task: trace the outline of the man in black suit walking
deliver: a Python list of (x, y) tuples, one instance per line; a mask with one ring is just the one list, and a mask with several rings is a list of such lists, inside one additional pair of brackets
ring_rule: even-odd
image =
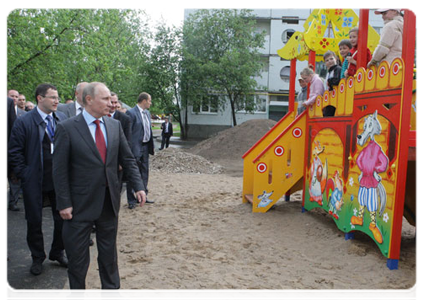
[(9, 145), (9, 163), (17, 177), (21, 179), (24, 199), (25, 215), (27, 222), (27, 241), (33, 261), (30, 271), (34, 276), (42, 273), (42, 264), (46, 257), (42, 229), (42, 216), (43, 202), (49, 202), (52, 209), (54, 224), (53, 240), (49, 256), (50, 260), (58, 261), (60, 265), (66, 267), (68, 262), (64, 254), (64, 247), (62, 237), (62, 230), (63, 222), (56, 208), (56, 193), (53, 185), (52, 158), (54, 151), (53, 143), (55, 138), (55, 132), (58, 124), (67, 118), (64, 114), (56, 111), (59, 100), (56, 87), (49, 84), (41, 84), (36, 89), (36, 100), (38, 104), (36, 108), (16, 120), (12, 130)]
[[(131, 117), (132, 127), (132, 133), (131, 146), (132, 152), (136, 160), (146, 191), (148, 197), (148, 192), (149, 162), (149, 154), (154, 155), (154, 143), (151, 122), (151, 116), (148, 110), (152, 104), (151, 97), (148, 93), (143, 92), (139, 96), (137, 105), (126, 112)], [(127, 197), (129, 210), (135, 208), (136, 199), (133, 197), (132, 193), (128, 192)], [(133, 190), (131, 184), (127, 184), (127, 190), (129, 191)], [(151, 199), (147, 199), (145, 203), (155, 203)]]
[(103, 84), (96, 81), (85, 86), (83, 94), (84, 108), (82, 113), (75, 117), (58, 124), (53, 161), (54, 184), (57, 191), (57, 207), (61, 216), (65, 221), (63, 227), (63, 235), (66, 252), (69, 260), (68, 269), (70, 289), (84, 289), (86, 276), (90, 261), (89, 245), (90, 233), (94, 224), (96, 228), (99, 272), (102, 288), (107, 289), (116, 289), (120, 287), (120, 281), (118, 267), (116, 238), (117, 234), (118, 216), (120, 205), (120, 194), (118, 176), (118, 165), (121, 165), (133, 187), (137, 201), (143, 205), (146, 199), (143, 183), (134, 158), (123, 132), (121, 123), (107, 116), (110, 110), (110, 90)]
[[(131, 119), (128, 115), (116, 109), (119, 102), (118, 96), (115, 92), (111, 92), (111, 104), (109, 116), (119, 121), (120, 121), (124, 133), (129, 145), (130, 145), (131, 141)], [(125, 176), (121, 166), (119, 166), (119, 180), (121, 188), (122, 186), (122, 182), (125, 181), (126, 183), (126, 176)]]
[(165, 122), (161, 124), (162, 134), (161, 132), (162, 138), (161, 147), (158, 149), (160, 150), (164, 149), (164, 147), (168, 148), (169, 147), (170, 137), (173, 136), (173, 126), (171, 122), (169, 122), (169, 117), (165, 117)]

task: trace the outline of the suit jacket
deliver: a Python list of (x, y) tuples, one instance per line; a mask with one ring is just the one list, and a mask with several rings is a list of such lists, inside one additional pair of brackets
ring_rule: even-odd
[(4, 144), (6, 148), (5, 154), (6, 166), (6, 179), (9, 175), (9, 152), (7, 148), (9, 143), (10, 133), (12, 131), (13, 123), (15, 123), (16, 118), (15, 105), (12, 98), (6, 97), (5, 103), (6, 103), (5, 119), (6, 123), (5, 130), (5, 144)]
[(57, 110), (62, 112), (69, 118), (75, 116), (76, 116), (76, 103), (74, 102), (66, 104), (59, 104), (57, 108)]
[[(9, 165), (15, 174), (21, 181), (22, 188), (25, 207), (25, 211), (26, 219), (31, 222), (40, 221), (42, 216), (42, 207), (43, 203), (42, 194), (43, 160), (42, 142), (45, 135), (46, 125), (39, 113), (37, 109), (33, 109), (21, 117), (16, 119), (15, 123), (12, 129), (9, 144)], [(52, 114), (57, 124), (67, 118), (62, 112), (57, 112)]]
[(106, 163), (104, 164), (83, 115), (79, 115), (58, 124), (55, 139), (55, 150), (53, 156), (53, 174), (57, 205), (58, 210), (73, 207), (73, 221), (93, 221), (99, 218), (102, 211), (107, 185), (109, 189), (114, 213), (117, 217), (120, 207), (120, 186), (118, 178), (118, 164), (122, 165), (128, 179), (136, 191), (145, 190), (137, 165), (123, 132), (120, 122), (108, 117), (103, 117), (107, 138), (107, 148)]
[(161, 126), (162, 132), (162, 136), (173, 136), (173, 126), (171, 122), (168, 122), (168, 133), (165, 133), (166, 125), (166, 123), (162, 123)]
[(19, 108), (17, 108), (17, 112), (16, 115), (18, 118), (26, 114), (27, 112), (26, 111)]
[(128, 115), (117, 110), (116, 110), (113, 116), (113, 118), (117, 120), (121, 123), (123, 131), (128, 142), (131, 147), (132, 131), (132, 124), (131, 119)]
[[(144, 132), (144, 127), (140, 110), (137, 105), (131, 109), (126, 112), (131, 118), (132, 126), (132, 130), (131, 147), (133, 155), (137, 158), (142, 157), (142, 152), (141, 147), (143, 142)], [(150, 139), (148, 142), (149, 154), (154, 155), (154, 146), (153, 133), (150, 125)], [(147, 110), (148, 117), (150, 118), (150, 124), (151, 122), (151, 116), (149, 111)]]

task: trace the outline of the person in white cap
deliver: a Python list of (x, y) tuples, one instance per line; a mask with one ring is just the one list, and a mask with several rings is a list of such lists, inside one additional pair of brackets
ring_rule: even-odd
[(374, 14), (381, 15), (384, 22), (384, 27), (383, 27), (379, 43), (374, 52), (371, 60), (368, 64), (368, 68), (372, 65), (377, 65), (383, 61), (387, 61), (390, 65), (394, 59), (402, 56), (402, 47), (403, 25), (403, 18), (400, 9), (377, 9)]

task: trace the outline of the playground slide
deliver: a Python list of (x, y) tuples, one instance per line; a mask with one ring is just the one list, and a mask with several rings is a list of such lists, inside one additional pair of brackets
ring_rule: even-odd
[(264, 138), (254, 145), (244, 156), (244, 171), (243, 202), (252, 202), (252, 208), (253, 212), (265, 212), (271, 208), (281, 197), (302, 189), (302, 180), (304, 168), (305, 135), (306, 121), (306, 111), (297, 117), (295, 117), (295, 112), (290, 112), (266, 134)]

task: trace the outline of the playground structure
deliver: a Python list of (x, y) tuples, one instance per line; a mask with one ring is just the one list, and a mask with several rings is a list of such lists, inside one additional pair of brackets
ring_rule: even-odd
[[(360, 10), (358, 69), (355, 76), (341, 80), (338, 86), (318, 97), (313, 105), (297, 117), (295, 99), (296, 59), (306, 59), (313, 65), (326, 50), (336, 50), (339, 39), (346, 38), (345, 32), (359, 20), (351, 10), (316, 9), (305, 23), (305, 33), (295, 33), (285, 47), (277, 52), (284, 57), (291, 60), (289, 111), (278, 123), (244, 154), (243, 202), (252, 202), (252, 212), (267, 212), (283, 195), (288, 200), (290, 194), (303, 189), (302, 207), (304, 212), (319, 207), (328, 212), (339, 229), (345, 233), (345, 239), (353, 238), (355, 231), (362, 231), (373, 239), (384, 256), (388, 258), (387, 267), (397, 270), (400, 250), (402, 222), (403, 216), (415, 227), (415, 204), (416, 116), (414, 68), (416, 25), (415, 14), (408, 10), (404, 10), (404, 23), (402, 57), (395, 59), (390, 65), (386, 62), (366, 69), (364, 53), (366, 48), (374, 49), (379, 38), (368, 25), (369, 9)], [(322, 109), (330, 104), (336, 108), (334, 117), (323, 117)], [(338, 34), (330, 38), (322, 36), (328, 25)]]

